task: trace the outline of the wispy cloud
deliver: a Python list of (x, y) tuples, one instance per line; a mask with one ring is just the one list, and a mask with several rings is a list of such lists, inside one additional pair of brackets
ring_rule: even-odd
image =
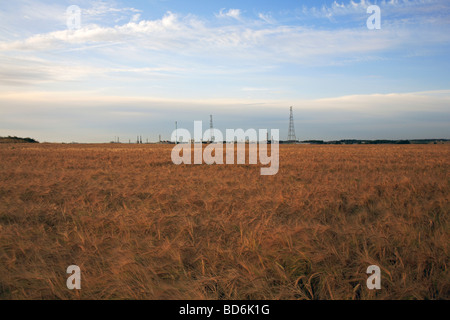
[(82, 11), (83, 15), (87, 15), (91, 17), (102, 16), (109, 15), (107, 14), (114, 13), (140, 13), (143, 11), (132, 7), (119, 7), (110, 1), (106, 2), (107, 1), (93, 1), (91, 7), (89, 8), (83, 8)]
[(275, 24), (276, 22), (276, 20), (269, 14), (259, 13), (258, 16), (259, 18), (267, 23), (271, 24)]
[(398, 49), (422, 41), (430, 45), (450, 41), (450, 34), (441, 30), (413, 27), (409, 25), (386, 28), (376, 33), (369, 33), (366, 28), (322, 30), (295, 26), (267, 25), (260, 27), (252, 23), (220, 26), (213, 26), (194, 16), (182, 16), (168, 12), (161, 19), (133, 21), (111, 27), (93, 25), (77, 30), (64, 30), (34, 35), (24, 40), (0, 42), (0, 51), (31, 51), (71, 49), (75, 46), (91, 45), (96, 46), (103, 43), (121, 43), (139, 50), (163, 50), (166, 54), (182, 52), (187, 55), (192, 54), (198, 56), (212, 52), (220, 56), (237, 57), (241, 59), (248, 59), (255, 55), (269, 61), (286, 61), (298, 64), (316, 63), (322, 58), (324, 64), (334, 63), (334, 59), (348, 58), (355, 54), (372, 53)]
[(123, 21), (129, 21), (134, 22), (139, 20), (142, 10), (137, 9), (132, 7), (122, 7), (117, 4), (113, 1), (94, 1), (90, 3), (90, 7), (84, 7), (80, 8), (83, 19), (83, 24), (94, 24), (103, 23), (107, 22), (108, 25), (114, 24)]
[(330, 5), (323, 4), (321, 7), (314, 6), (310, 7), (304, 6), (296, 13), (306, 16), (320, 17), (332, 19), (338, 17), (353, 15), (358, 15), (360, 18), (364, 16), (367, 8), (372, 5), (378, 5), (383, 11), (383, 15), (388, 17), (400, 14), (422, 13), (433, 12), (438, 12), (444, 8), (448, 8), (448, 1), (442, 0), (385, 0), (377, 1), (365, 0), (355, 1), (351, 0), (347, 2), (336, 0)]
[(233, 18), (237, 20), (239, 20), (241, 16), (241, 12), (240, 9), (230, 9), (227, 11), (225, 11), (225, 8), (222, 8), (218, 14), (214, 14), (219, 18)]

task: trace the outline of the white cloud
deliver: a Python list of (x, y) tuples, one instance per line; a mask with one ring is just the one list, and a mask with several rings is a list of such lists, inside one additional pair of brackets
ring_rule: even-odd
[(130, 22), (134, 23), (133, 22), (135, 23), (139, 21), (141, 16), (141, 14), (137, 14), (133, 15), (133, 16), (130, 21)]
[(110, 2), (98, 1), (94, 1), (90, 3), (93, 5), (89, 8), (82, 8), (82, 14), (85, 15), (93, 17), (98, 16), (102, 16), (113, 13), (139, 13), (143, 11), (136, 9), (132, 7), (119, 8)]
[(233, 18), (239, 20), (241, 16), (241, 12), (240, 9), (230, 9), (226, 12), (223, 10), (225, 10), (223, 7), (218, 14), (216, 14), (216, 17), (221, 18), (230, 17), (228, 18)]
[(19, 51), (73, 50), (80, 47), (87, 48), (96, 48), (100, 45), (115, 43), (134, 50), (154, 50), (170, 54), (184, 54), (199, 57), (203, 55), (209, 56), (213, 53), (218, 56), (247, 60), (256, 55), (267, 62), (285, 61), (297, 64), (332, 64), (341, 59), (351, 60), (353, 55), (374, 54), (388, 50), (397, 50), (408, 46), (413, 47), (419, 42), (430, 45), (450, 41), (450, 33), (435, 28), (431, 30), (423, 26), (413, 28), (409, 25), (383, 29), (378, 32), (368, 33), (365, 28), (324, 30), (292, 26), (269, 25), (259, 26), (250, 22), (245, 24), (231, 24), (223, 26), (213, 26), (193, 16), (179, 16), (168, 11), (161, 19), (134, 21), (112, 27), (103, 27), (96, 25), (90, 25), (78, 30), (64, 30), (34, 35), (24, 40), (0, 42), (0, 52)]
[[(445, 4), (446, 0), (389, 0), (375, 1), (365, 0), (355, 1), (351, 0), (347, 3), (339, 0), (335, 0), (331, 5), (323, 5), (320, 7), (303, 7), (302, 14), (317, 17), (331, 18), (340, 16), (353, 15), (357, 14), (360, 15), (364, 15), (367, 8), (371, 5), (378, 5), (381, 7), (383, 15), (388, 15), (408, 12), (409, 13), (416, 11), (417, 12), (422, 11), (424, 6), (428, 6), (428, 10), (438, 11), (441, 5)], [(431, 9), (431, 5), (435, 5)]]
[(0, 85), (5, 86), (15, 86), (32, 85), (59, 82), (68, 82), (78, 80), (84, 77), (90, 76), (93, 74), (99, 74), (101, 69), (81, 64), (73, 63), (67, 63), (63, 64), (54, 61), (50, 62), (43, 59), (23, 56), (11, 57), (0, 55), (0, 63), (2, 67), (0, 70)]
[[(80, 30), (63, 30), (37, 34), (17, 40), (0, 40), (0, 51), (7, 52), (27, 51), (32, 52), (66, 51), (99, 50), (108, 46), (125, 46), (132, 51), (148, 54), (148, 50), (162, 52), (167, 56), (180, 54), (208, 58), (213, 55), (220, 58), (251, 60), (255, 55), (266, 64), (285, 62), (307, 65), (333, 65), (347, 61), (355, 61), (368, 54), (376, 58), (377, 54), (398, 50), (406, 47), (413, 48), (419, 43), (426, 45), (440, 44), (450, 41), (450, 33), (438, 28), (428, 28), (417, 19), (413, 21), (396, 19), (395, 24), (385, 28), (385, 19), (382, 30), (370, 33), (364, 26), (360, 28), (337, 28), (330, 30), (278, 24), (270, 14), (259, 13), (257, 20), (241, 19), (241, 11), (237, 9), (222, 9), (216, 16), (220, 18), (231, 18), (219, 24), (191, 15), (181, 16), (168, 11), (161, 19), (151, 20), (142, 20), (139, 11), (133, 8), (117, 8), (103, 1), (95, 1), (91, 8), (83, 10), (89, 18), (117, 12), (129, 14), (128, 22), (111, 26), (107, 26), (88, 22), (93, 20), (87, 19)], [(333, 15), (346, 14), (368, 6), (372, 2), (363, 0), (346, 3), (336, 0), (331, 6), (319, 8), (305, 8), (305, 12), (311, 14)], [(427, 3), (438, 3), (438, 0), (401, 0), (397, 1), (384, 1), (379, 4), (393, 7), (412, 6)], [(434, 25), (437, 20), (432, 20), (427, 25)], [(232, 23), (237, 19), (241, 23)]]
[(270, 14), (266, 14), (260, 13), (258, 15), (259, 18), (267, 23), (271, 24), (275, 24), (276, 22), (276, 21)]

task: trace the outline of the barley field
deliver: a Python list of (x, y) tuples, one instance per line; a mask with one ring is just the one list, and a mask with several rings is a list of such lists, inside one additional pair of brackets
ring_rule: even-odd
[[(450, 299), (449, 254), (449, 186), (450, 145), (280, 145), (280, 170), (275, 176), (261, 176), (259, 165), (173, 165), (170, 157), (172, 146), (112, 144), (96, 145), (32, 144), (0, 144), (0, 299), (311, 299)], [(77, 264), (81, 270), (81, 290), (68, 290), (66, 268)], [(381, 290), (368, 290), (366, 268), (377, 264), (381, 270)]]

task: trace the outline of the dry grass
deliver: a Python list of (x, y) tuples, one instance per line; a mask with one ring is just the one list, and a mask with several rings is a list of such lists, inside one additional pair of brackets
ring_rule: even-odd
[[(170, 159), (171, 146), (157, 145), (0, 145), (0, 299), (450, 299), (449, 266), (449, 174), (450, 145), (298, 146), (280, 146), (280, 172), (274, 176), (260, 176), (258, 166), (238, 165), (174, 166)], [(382, 290), (367, 290), (365, 269), (373, 263), (382, 268)], [(82, 272), (82, 289), (71, 291), (66, 288), (66, 268), (72, 264), (80, 265)]]

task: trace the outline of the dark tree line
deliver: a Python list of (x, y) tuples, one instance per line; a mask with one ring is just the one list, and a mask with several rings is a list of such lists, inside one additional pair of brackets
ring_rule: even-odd
[(27, 138), (23, 138), (14, 136), (9, 136), (7, 137), (0, 137), (0, 144), (1, 142), (8, 143), (40, 143), (36, 140), (28, 137)]

